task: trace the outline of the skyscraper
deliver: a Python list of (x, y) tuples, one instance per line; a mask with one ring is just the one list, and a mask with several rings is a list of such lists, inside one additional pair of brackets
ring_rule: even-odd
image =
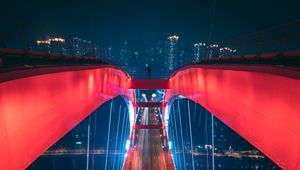
[(50, 53), (73, 54), (71, 55), (82, 56), (94, 56), (99, 55), (99, 48), (96, 48), (96, 45), (90, 41), (81, 39), (77, 37), (71, 38), (66, 38), (68, 39), (57, 37), (53, 37), (55, 38), (50, 38), (46, 40), (40, 40), (36, 41), (38, 48), (44, 51), (46, 51)]
[(91, 41), (81, 39), (77, 37), (75, 37), (71, 39), (71, 50), (73, 55), (80, 56), (95, 56), (96, 54), (96, 49), (94, 45)]
[(218, 58), (219, 56), (220, 50), (219, 49), (219, 45), (217, 44), (212, 44), (208, 46), (208, 58)]
[(177, 62), (179, 54), (179, 47), (178, 43), (179, 39), (179, 36), (175, 35), (171, 36), (169, 36), (165, 42), (165, 63), (167, 71), (173, 71), (177, 66)]
[(146, 51), (146, 64), (148, 64), (153, 70), (154, 71), (159, 71), (163, 72), (164, 70), (164, 64), (165, 63), (161, 62), (164, 56), (163, 49), (161, 45), (161, 43), (158, 43), (156, 47), (147, 48)]
[(126, 40), (121, 42), (120, 53), (120, 58), (123, 63), (124, 61), (124, 65), (125, 69), (129, 67), (130, 63), (130, 57), (131, 59), (129, 52), (128, 43)]
[(49, 40), (37, 40), (36, 42), (38, 46), (37, 45), (37, 50), (41, 51), (45, 51), (49, 52), (51, 43)]
[(201, 42), (199, 43), (195, 43), (193, 46), (193, 62), (195, 63), (199, 61), (207, 56), (207, 48), (206, 43)]
[(237, 50), (235, 49), (234, 49), (227, 47), (222, 47), (224, 48), (220, 48), (220, 57), (229, 56), (231, 56), (235, 54)]
[(39, 47), (42, 48), (43, 51), (46, 51), (50, 53), (59, 53), (64, 54), (68, 53), (68, 51), (66, 47), (65, 39), (57, 37), (53, 38), (50, 38), (46, 40), (37, 40), (36, 42)]
[(156, 59), (155, 66), (159, 68), (160, 69), (156, 69), (162, 72), (165, 72), (166, 68), (166, 67), (165, 63), (160, 60), (163, 60), (165, 57), (165, 53), (164, 49), (165, 51), (164, 41), (161, 41), (157, 43), (155, 51), (156, 51), (155, 54), (154, 58)]

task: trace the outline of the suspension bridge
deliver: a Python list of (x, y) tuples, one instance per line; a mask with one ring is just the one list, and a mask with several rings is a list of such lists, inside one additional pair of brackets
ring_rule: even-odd
[[(249, 56), (229, 57), (221, 59), (210, 59), (198, 64), (190, 65), (182, 68), (173, 73), (168, 80), (147, 80), (135, 79), (118, 67), (101, 62), (93, 58), (79, 58), (75, 56), (54, 55), (29, 51), (9, 49), (1, 49), (0, 98), (0, 160), (1, 158), (0, 169), (24, 169), (42, 154), (47, 149), (103, 103), (118, 96), (122, 96), (128, 107), (130, 128), (129, 147), (123, 169), (175, 169), (168, 139), (168, 126), (172, 116), (170, 108), (177, 96), (183, 96), (203, 106), (267, 156), (283, 169), (296, 169), (300, 167), (299, 161), (300, 139), (299, 110), (300, 86), (300, 71), (298, 66), (300, 53), (296, 51), (290, 52), (264, 53), (259, 56)], [(156, 90), (162, 89), (166, 92), (162, 102), (152, 101), (139, 101), (135, 96), (136, 90)], [(14, 63), (20, 59), (25, 60), (26, 65), (21, 65)], [(283, 65), (271, 64), (282, 61)], [(82, 62), (86, 64), (77, 64)], [(54, 61), (59, 64), (55, 65)]]

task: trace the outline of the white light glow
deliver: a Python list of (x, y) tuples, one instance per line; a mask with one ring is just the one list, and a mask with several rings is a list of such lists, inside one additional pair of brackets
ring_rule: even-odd
[(128, 101), (127, 107), (128, 107), (129, 114), (130, 128), (130, 135), (131, 133), (133, 128), (135, 116), (135, 110), (134, 109), (131, 101)]
[(65, 39), (61, 38), (52, 38), (47, 40), (49, 41), (52, 42), (50, 41), (57, 42), (65, 42)]
[(51, 45), (50, 44), (52, 43), (50, 41), (46, 40), (38, 40), (37, 43), (38, 45), (43, 44)]
[(83, 143), (81, 141), (77, 141), (76, 143), (77, 145), (81, 145)]
[(172, 144), (170, 140), (168, 143), (169, 149), (172, 149)]
[(169, 36), (168, 39), (172, 41), (177, 41), (179, 38), (179, 36), (175, 35), (171, 36)]
[(130, 146), (130, 140), (127, 140), (126, 142), (125, 149), (128, 150), (129, 150)]

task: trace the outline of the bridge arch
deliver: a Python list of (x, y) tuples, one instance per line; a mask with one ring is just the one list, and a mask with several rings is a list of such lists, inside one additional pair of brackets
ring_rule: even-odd
[(200, 104), (253, 145), (259, 149), (272, 160), (282, 168), (287, 169), (296, 169), (300, 167), (299, 161), (300, 145), (300, 127), (299, 123), (300, 119), (300, 109), (298, 105), (300, 96), (300, 80), (299, 82), (300, 73), (289, 70), (283, 68), (260, 66), (247, 67), (243, 66), (206, 66), (196, 65), (184, 68), (172, 75), (169, 81), (170, 90), (167, 91), (166, 100), (178, 95), (182, 95)]
[(107, 65), (108, 66), (82, 66), (62, 67), (40, 68), (36, 70), (18, 70), (7, 73), (1, 73), (0, 90), (0, 139), (1, 143), (0, 148), (0, 158), (1, 160), (0, 169), (24, 169), (42, 153), (98, 107), (105, 102), (119, 95), (124, 96), (128, 104), (130, 104), (129, 100), (133, 99), (133, 95), (132, 91), (128, 89), (130, 77), (124, 72), (116, 67)]
[[(133, 107), (130, 101), (134, 101), (134, 95), (132, 89), (134, 84), (126, 73), (115, 67), (107, 65), (105, 66), (75, 66), (42, 68), (0, 73), (0, 151), (0, 158), (4, 163), (0, 165), (0, 169), (23, 169), (27, 166), (50, 146), (100, 105), (106, 101), (120, 95), (126, 96), (129, 106)], [(164, 87), (168, 89), (165, 101), (171, 100), (173, 96), (181, 95), (200, 104), (251, 143), (281, 167), (285, 169), (299, 169), (300, 137), (300, 121), (298, 101), (300, 97), (300, 73), (296, 70), (270, 66), (237, 66), (197, 65), (182, 69), (172, 75), (168, 81), (164, 81)], [(58, 132), (53, 135), (47, 132)]]

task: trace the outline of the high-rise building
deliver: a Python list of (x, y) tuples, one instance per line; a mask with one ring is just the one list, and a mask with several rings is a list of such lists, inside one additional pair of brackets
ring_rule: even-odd
[(128, 47), (128, 43), (126, 40), (121, 42), (120, 55), (120, 61), (124, 62), (123, 63), (123, 66), (128, 69), (128, 68), (130, 65), (131, 58), (130, 53), (130, 51)]
[(69, 53), (67, 46), (66, 48), (66, 43), (65, 39), (61, 38), (50, 38), (49, 41), (51, 42), (50, 47), (50, 52), (53, 53), (58, 53), (65, 54)]
[(207, 48), (206, 43), (201, 42), (199, 43), (195, 43), (193, 46), (193, 62), (195, 63), (199, 61), (204, 58), (206, 58), (207, 54)]
[(188, 47), (183, 44), (184, 43), (179, 42), (178, 49), (178, 56), (176, 61), (175, 59), (174, 66), (175, 64), (175, 69), (179, 68), (188, 64), (191, 64), (192, 56), (193, 55), (188, 52), (191, 51), (187, 49)]
[(84, 40), (77, 37), (75, 37), (71, 39), (71, 52), (73, 55), (80, 56), (95, 56), (96, 54), (96, 48), (94, 44), (90, 41), (88, 40)]
[(77, 37), (71, 38), (66, 39), (58, 37), (54, 37), (56, 38), (50, 38), (46, 40), (39, 40), (38, 39), (37, 44), (40, 49), (44, 51), (48, 51), (49, 53), (53, 53), (70, 54), (78, 56), (94, 56), (99, 55), (99, 48), (97, 48), (95, 44), (90, 41), (81, 39)]
[(227, 56), (231, 56), (235, 55), (235, 54), (237, 50), (232, 48), (226, 47), (222, 47), (224, 48), (220, 48), (220, 55), (218, 56), (222, 57)]
[(38, 46), (37, 47), (38, 50), (41, 51), (45, 51), (49, 52), (51, 43), (49, 40), (37, 40), (36, 42)]
[(109, 47), (101, 48), (101, 50), (99, 50), (100, 55), (98, 56), (97, 54), (96, 57), (101, 59), (103, 61), (108, 63), (112, 63), (116, 64), (113, 62), (111, 61), (113, 61), (116, 54), (114, 53), (115, 51), (115, 49), (110, 46)]
[(160, 60), (164, 60), (165, 56), (165, 50), (164, 52), (165, 48), (164, 43), (165, 42), (161, 41), (157, 43), (155, 50), (155, 56), (152, 58), (156, 59), (155, 64), (155, 65), (158, 69), (157, 70), (161, 72), (165, 72), (166, 68), (166, 67), (165, 63)]
[(150, 67), (153, 72), (159, 72), (161, 73), (165, 71), (165, 63), (161, 61), (163, 60), (165, 56), (164, 52), (164, 48), (163, 43), (159, 42), (155, 47), (152, 47), (145, 49), (145, 56), (140, 59), (140, 61), (142, 61)]
[(66, 47), (65, 39), (57, 37), (53, 38), (50, 38), (46, 40), (39, 40), (35, 41), (37, 42), (38, 47), (43, 48), (40, 50), (46, 51), (50, 53), (60, 53), (64, 54), (68, 52), (67, 48)]
[(179, 36), (175, 35), (171, 36), (169, 36), (165, 42), (165, 63), (167, 71), (172, 71), (176, 68), (177, 68), (180, 50), (179, 52), (179, 45), (178, 40), (179, 42)]
[(219, 49), (219, 45), (217, 44), (212, 44), (207, 47), (208, 49), (208, 58), (218, 58), (219, 56), (220, 50)]

